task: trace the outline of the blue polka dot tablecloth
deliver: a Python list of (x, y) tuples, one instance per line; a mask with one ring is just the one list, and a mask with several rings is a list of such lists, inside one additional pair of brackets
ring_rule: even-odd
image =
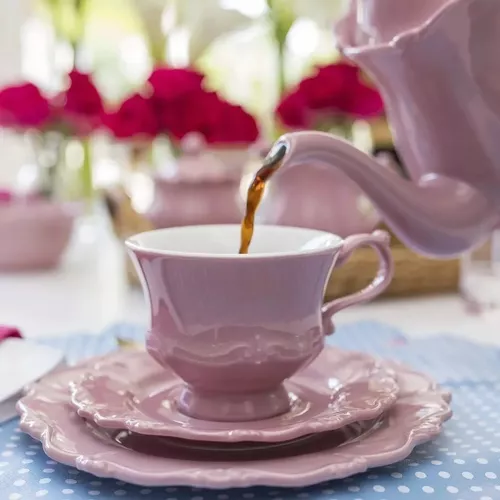
[[(41, 498), (52, 500), (109, 500), (113, 499), (134, 500), (287, 500), (291, 499), (330, 500), (488, 500), (500, 500), (500, 351), (491, 347), (477, 345), (444, 335), (430, 339), (410, 341), (399, 332), (378, 323), (359, 323), (341, 328), (330, 342), (346, 348), (362, 350), (399, 360), (427, 372), (453, 391), (454, 418), (446, 424), (443, 434), (433, 442), (418, 447), (407, 460), (387, 467), (372, 470), (357, 476), (301, 489), (258, 488), (217, 491), (186, 488), (144, 488), (109, 479), (101, 479), (54, 462), (46, 456), (38, 443), (19, 431), (17, 419), (0, 426), (0, 500), (35, 500)], [(50, 339), (43, 342), (65, 349), (69, 362), (75, 362), (84, 357), (105, 353), (116, 348), (116, 337), (139, 339), (143, 337), (143, 329), (133, 325), (117, 325), (98, 336), (77, 334), (58, 339)]]

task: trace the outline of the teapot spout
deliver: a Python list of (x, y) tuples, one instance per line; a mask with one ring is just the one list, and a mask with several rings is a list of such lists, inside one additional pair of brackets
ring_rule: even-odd
[(417, 184), (403, 178), (396, 173), (342, 139), (326, 133), (318, 132), (295, 132), (281, 136), (267, 159), (272, 161), (272, 155), (279, 155), (281, 160), (280, 172), (294, 166), (313, 163), (326, 168), (336, 168), (341, 171), (364, 191), (386, 223), (400, 240), (410, 248), (423, 255), (445, 258), (453, 257), (471, 249), (485, 239), (500, 222), (499, 212), (478, 191), (457, 180), (432, 174), (427, 175)]

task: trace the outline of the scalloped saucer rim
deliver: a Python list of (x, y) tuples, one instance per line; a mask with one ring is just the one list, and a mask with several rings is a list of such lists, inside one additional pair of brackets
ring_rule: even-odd
[(230, 462), (190, 461), (152, 457), (106, 443), (92, 436), (87, 430), (85, 421), (77, 416), (70, 404), (68, 382), (89, 365), (82, 365), (50, 375), (30, 388), (26, 395), (19, 401), (17, 407), (21, 417), (20, 428), (42, 443), (45, 452), (50, 458), (100, 477), (109, 477), (144, 486), (186, 486), (216, 489), (253, 486), (302, 487), (334, 479), (340, 479), (365, 471), (369, 468), (389, 465), (407, 457), (417, 445), (432, 439), (441, 432), (442, 424), (451, 417), (450, 393), (442, 390), (426, 376), (394, 363), (389, 363), (390, 368), (395, 369), (401, 389), (400, 396), (397, 401), (384, 417), (384, 425), (363, 439), (353, 441), (340, 448), (290, 457), (285, 459), (248, 462)]
[(173, 372), (155, 364), (144, 351), (122, 351), (99, 362), (71, 384), (71, 403), (77, 409), (78, 415), (107, 429), (126, 429), (139, 434), (175, 437), (184, 439), (229, 442), (245, 441), (274, 442), (294, 439), (308, 434), (335, 430), (354, 422), (374, 419), (394, 404), (399, 390), (394, 371), (373, 357), (363, 353), (347, 351), (332, 347), (326, 347), (315, 360), (286, 383), (291, 399), (291, 409), (287, 413), (265, 420), (242, 422), (214, 422), (191, 418), (179, 412), (173, 402), (181, 384), (180, 380)]

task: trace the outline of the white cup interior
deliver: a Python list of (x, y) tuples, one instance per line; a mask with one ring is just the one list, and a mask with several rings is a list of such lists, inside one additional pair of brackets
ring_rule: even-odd
[(243, 258), (252, 256), (277, 255), (288, 255), (323, 252), (341, 246), (342, 240), (339, 236), (327, 232), (293, 227), (262, 225), (256, 226), (248, 255), (239, 255), (240, 235), (240, 225), (204, 225), (202, 226), (188, 226), (156, 230), (138, 234), (127, 240), (126, 244), (130, 249), (158, 254), (194, 256), (217, 256)]

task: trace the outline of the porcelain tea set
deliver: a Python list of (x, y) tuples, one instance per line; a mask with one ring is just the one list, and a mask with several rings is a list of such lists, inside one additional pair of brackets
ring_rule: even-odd
[[(426, 376), (395, 363), (324, 344), (334, 331), (333, 316), (344, 308), (373, 299), (389, 285), (393, 270), (388, 235), (381, 231), (342, 238), (320, 230), (264, 225), (256, 227), (249, 254), (237, 254), (241, 228), (237, 225), (183, 226), (146, 232), (130, 238), (126, 244), (139, 272), (152, 315), (144, 350), (122, 350), (49, 375), (30, 388), (18, 404), (22, 429), (41, 442), (49, 457), (93, 474), (149, 486), (183, 485), (218, 488), (264, 485), (297, 487), (344, 477), (406, 458), (417, 445), (438, 435), (450, 415), (450, 395)], [(415, 182), (405, 180), (344, 141), (319, 132), (299, 132), (283, 136), (269, 154), (268, 161), (280, 159), (280, 175), (293, 165), (311, 162), (342, 171), (365, 191), (396, 235), (420, 253), (447, 257), (465, 251), (485, 238), (499, 223), (500, 151), (500, 92), (493, 69), (497, 67), (496, 47), (500, 41), (500, 3), (496, 0), (354, 0), (336, 30), (343, 52), (370, 73), (384, 95), (397, 146)], [(371, 284), (359, 292), (323, 305), (323, 293), (332, 268), (342, 265), (357, 248), (370, 245), (379, 255), (379, 269)]]
[[(122, 350), (49, 375), (30, 388), (18, 405), (21, 429), (40, 440), (48, 457), (93, 474), (147, 486), (185, 485), (212, 488), (244, 487), (257, 485), (301, 486), (343, 477), (406, 458), (416, 445), (439, 434), (442, 423), (450, 417), (449, 396), (424, 375), (365, 354), (325, 346), (325, 337), (333, 332), (332, 316), (339, 310), (375, 297), (390, 283), (392, 268), (388, 235), (384, 232), (341, 238), (326, 232), (281, 226), (261, 226), (256, 229), (249, 255), (238, 255), (239, 225), (213, 226), (189, 226), (152, 231), (136, 235), (126, 242), (142, 279), (151, 310), (151, 325), (146, 338), (146, 350)], [(380, 255), (380, 268), (372, 284), (356, 294), (322, 305), (322, 296), (332, 265), (342, 263), (357, 247), (371, 245)]]

